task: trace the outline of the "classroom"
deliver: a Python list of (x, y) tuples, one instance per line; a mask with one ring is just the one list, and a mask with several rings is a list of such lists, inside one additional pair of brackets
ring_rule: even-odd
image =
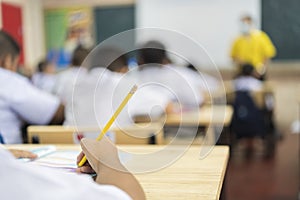
[(0, 0), (0, 160), (2, 164), (0, 168), (0, 199), (20, 200), (55, 199), (113, 199), (154, 200), (159, 199), (248, 200), (300, 200), (300, 25), (299, 0), (225, 0), (58, 0)]

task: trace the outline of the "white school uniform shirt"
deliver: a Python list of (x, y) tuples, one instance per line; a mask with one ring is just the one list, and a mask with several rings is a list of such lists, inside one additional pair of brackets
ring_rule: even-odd
[(86, 73), (87, 72), (86, 68), (82, 67), (71, 67), (59, 73), (56, 80), (53, 92), (55, 94), (60, 98), (63, 103), (67, 102), (72, 97), (69, 95), (72, 95), (73, 85), (77, 78), (80, 78), (81, 75)]
[(200, 88), (200, 90), (210, 92), (216, 91), (220, 86), (220, 84), (218, 80), (214, 77), (202, 72), (195, 71), (186, 67), (175, 67), (175, 70), (182, 74), (191, 82), (196, 85), (197, 88)]
[(32, 77), (32, 81), (33, 85), (34, 85), (40, 89), (45, 91), (49, 93), (53, 93), (54, 88), (56, 80), (56, 75), (52, 74), (47, 74), (39, 72), (37, 73), (35, 73)]
[(240, 76), (233, 81), (235, 90), (238, 91), (258, 91), (262, 89), (263, 87), (263, 82), (253, 77), (249, 76)]
[(155, 66), (148, 66), (139, 71), (139, 79), (141, 84), (151, 85), (159, 88), (155, 90), (160, 90), (160, 92), (165, 94), (169, 96), (173, 101), (177, 101), (183, 105), (188, 106), (197, 107), (203, 102), (203, 98), (202, 94), (203, 90), (200, 86), (196, 81), (195, 77), (191, 76), (191, 73), (187, 72), (183, 69), (179, 67), (170, 65), (165, 65), (161, 67)]
[(0, 177), (1, 199), (6, 200), (21, 200), (25, 199), (36, 200), (78, 200), (82, 199), (93, 200), (99, 199), (104, 200), (127, 200), (131, 199), (125, 192), (114, 186), (108, 185), (100, 185), (95, 183), (88, 175), (68, 174), (60, 171), (56, 171), (53, 169), (45, 168), (28, 163), (22, 163), (14, 158), (11, 154), (0, 146)]
[[(66, 120), (65, 125), (85, 126), (99, 126), (103, 128), (135, 83), (134, 79), (128, 77), (119, 73), (112, 72), (104, 68), (97, 67), (79, 78), (75, 84), (72, 101), (67, 107), (73, 115), (69, 116), (70, 118)], [(140, 87), (133, 96), (117, 118), (113, 126), (124, 127), (132, 124), (133, 122), (132, 117), (136, 115), (149, 114), (155, 117), (161, 114), (164, 110), (169, 102), (169, 99), (146, 87)], [(161, 109), (156, 109), (158, 107)]]
[(0, 131), (4, 139), (5, 143), (22, 143), (22, 139), (20, 130), (23, 120), (31, 124), (48, 124), (51, 120), (57, 109), (60, 103), (59, 99), (45, 92), (38, 89), (32, 85), (28, 79), (22, 76), (10, 71), (0, 68), (0, 114)]
[(57, 81), (54, 88), (54, 94), (56, 94), (60, 99), (65, 106), (64, 115), (65, 113), (65, 118), (64, 125), (74, 125), (74, 117), (72, 105), (73, 101), (73, 91), (75, 86), (78, 81), (79, 80), (86, 77), (87, 69), (83, 67), (72, 67), (58, 74), (58, 76)]

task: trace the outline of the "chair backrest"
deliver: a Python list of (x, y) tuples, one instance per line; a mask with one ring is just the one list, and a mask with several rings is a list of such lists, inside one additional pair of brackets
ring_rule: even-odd
[[(74, 144), (74, 138), (78, 135), (85, 135), (91, 132), (100, 132), (99, 128), (87, 127), (77, 128), (73, 127), (55, 126), (30, 126), (27, 128), (28, 136), (28, 142), (32, 143), (36, 142), (42, 144)], [(112, 128), (110, 131), (115, 133), (115, 140), (116, 144), (164, 144), (164, 140), (163, 125), (159, 123), (153, 123), (151, 124), (135, 124), (131, 126), (122, 128)]]
[(231, 126), (233, 132), (238, 138), (243, 137), (253, 137), (258, 135), (259, 136), (264, 134), (264, 118), (263, 111), (256, 105), (250, 92), (246, 91), (237, 91), (235, 94), (235, 99), (233, 105), (234, 112), (233, 114)]

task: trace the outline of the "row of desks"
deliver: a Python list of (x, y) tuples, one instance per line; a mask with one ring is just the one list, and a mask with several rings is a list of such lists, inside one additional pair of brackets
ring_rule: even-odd
[[(145, 124), (136, 124), (129, 127), (117, 127), (110, 130), (116, 133), (116, 142), (119, 144), (147, 144), (150, 135), (156, 135), (156, 144), (165, 144), (164, 138), (164, 134), (163, 130), (166, 126), (189, 127), (199, 127), (197, 126), (211, 127), (215, 126), (222, 127), (228, 127), (230, 123), (233, 111), (231, 106), (214, 105), (216, 106), (205, 106), (200, 108), (199, 110), (186, 112), (173, 114), (169, 114), (165, 117), (155, 123)], [(28, 141), (31, 142), (32, 140), (32, 136), (38, 136), (41, 143), (73, 143), (73, 133), (86, 133), (93, 132), (97, 134), (99, 131), (99, 127), (73, 127), (51, 126), (32, 126), (28, 128)], [(213, 131), (207, 131), (208, 134), (211, 141), (215, 141)]]

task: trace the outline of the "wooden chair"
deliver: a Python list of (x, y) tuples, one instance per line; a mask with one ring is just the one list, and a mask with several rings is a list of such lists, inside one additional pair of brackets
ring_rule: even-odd
[[(81, 127), (76, 129), (75, 127), (55, 126), (30, 126), (27, 128), (28, 136), (28, 142), (33, 143), (35, 139), (41, 144), (74, 144), (74, 134), (87, 134), (90, 132), (100, 132), (99, 128), (87, 127)], [(122, 128), (113, 128), (109, 131), (115, 132), (115, 140), (116, 144), (164, 144), (163, 124), (158, 123), (154, 123), (150, 124), (135, 124), (131, 126)]]

